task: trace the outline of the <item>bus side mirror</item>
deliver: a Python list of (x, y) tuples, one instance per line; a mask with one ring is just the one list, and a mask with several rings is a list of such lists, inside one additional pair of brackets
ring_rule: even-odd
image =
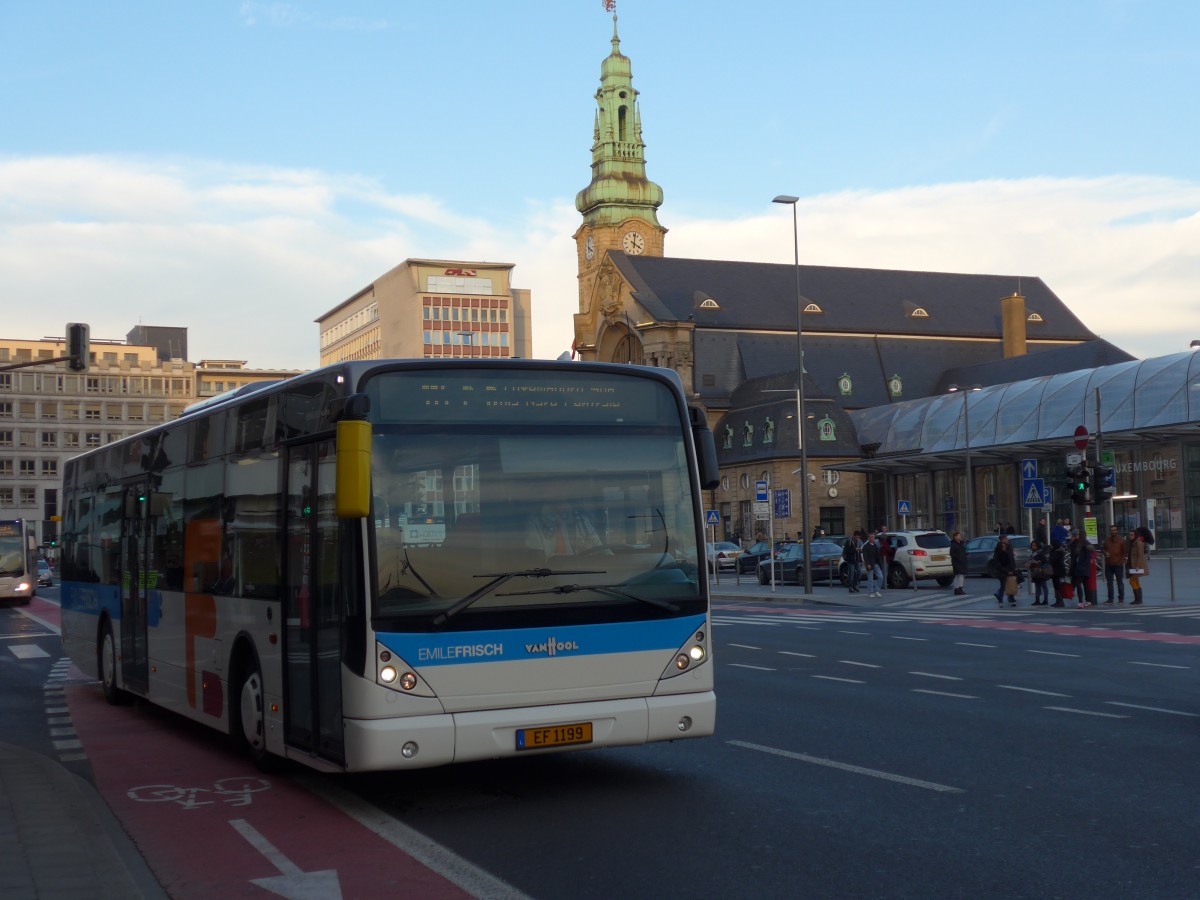
[(371, 439), (372, 431), (370, 422), (360, 419), (344, 419), (337, 422), (336, 474), (335, 505), (337, 518), (346, 519), (364, 518), (370, 514)]
[(720, 475), (714, 436), (708, 425), (703, 411), (695, 407), (689, 407), (689, 415), (697, 459), (701, 489), (714, 489), (720, 486)]

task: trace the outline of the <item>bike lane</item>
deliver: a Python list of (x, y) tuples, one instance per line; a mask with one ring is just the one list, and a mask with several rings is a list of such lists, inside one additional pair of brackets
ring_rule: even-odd
[(221, 746), (219, 737), (195, 733), (198, 726), (146, 706), (112, 707), (105, 702), (97, 685), (76, 684), (66, 690), (72, 719), (92, 766), (96, 786), (164, 888), (173, 898), (265, 897), (264, 891), (287, 897), (331, 897), (406, 896), (449, 900), (472, 896), (380, 836), (285, 777), (265, 774)]

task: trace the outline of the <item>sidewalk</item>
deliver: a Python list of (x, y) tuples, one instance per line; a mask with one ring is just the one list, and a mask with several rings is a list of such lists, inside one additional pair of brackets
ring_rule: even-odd
[(97, 898), (167, 898), (133, 844), (92, 785), (49, 757), (0, 741), (0, 895), (8, 900), (36, 898), (93, 900)]

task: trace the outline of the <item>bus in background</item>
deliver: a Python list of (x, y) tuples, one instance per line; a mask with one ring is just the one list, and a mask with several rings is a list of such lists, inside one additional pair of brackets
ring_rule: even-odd
[(700, 490), (717, 485), (716, 448), (702, 412), (689, 407), (673, 370), (571, 361), (354, 361), (190, 408), (180, 419), (71, 459), (65, 466), (61, 569), (63, 647), (75, 663), (98, 678), (110, 703), (140, 696), (225, 732), (261, 765), (283, 756), (327, 772), (427, 767), (461, 761), (707, 736), (715, 728), (715, 697)]
[(37, 584), (37, 554), (34, 535), (30, 531), (25, 519), (0, 520), (0, 600), (17, 600), (26, 605), (36, 592)]

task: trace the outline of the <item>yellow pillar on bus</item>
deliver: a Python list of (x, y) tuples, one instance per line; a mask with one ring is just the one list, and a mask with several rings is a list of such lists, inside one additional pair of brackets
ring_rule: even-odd
[(370, 422), (363, 420), (341, 420), (337, 424), (336, 494), (336, 513), (339, 518), (362, 518), (370, 514), (371, 437), (372, 433)]

